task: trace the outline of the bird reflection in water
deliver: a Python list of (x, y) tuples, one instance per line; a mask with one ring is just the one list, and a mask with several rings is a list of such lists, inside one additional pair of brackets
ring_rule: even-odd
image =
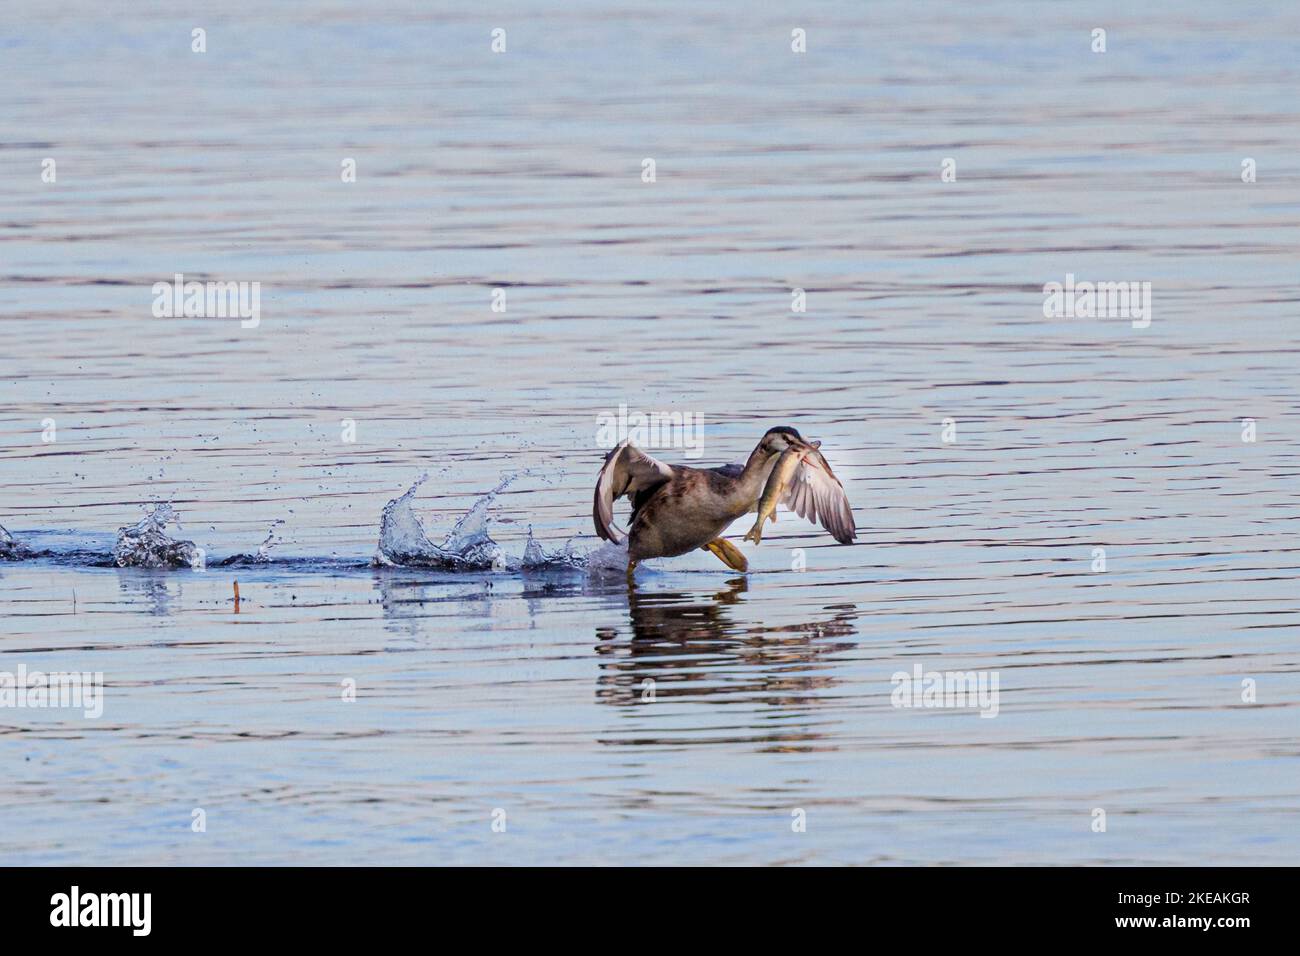
[[(804, 623), (771, 625), (736, 621), (734, 613), (747, 589), (747, 581), (739, 577), (711, 596), (673, 591), (631, 589), (627, 594), (632, 636), (629, 641), (619, 628), (597, 628), (597, 651), (601, 658), (596, 697), (600, 702), (627, 708), (626, 715), (640, 721), (655, 720), (653, 736), (633, 743), (768, 741), (775, 750), (819, 749), (811, 743), (827, 736), (817, 730), (815, 711), (837, 679), (832, 674), (835, 656), (857, 646), (846, 639), (855, 634), (856, 608), (851, 605), (828, 608), (824, 619)], [(679, 706), (657, 710), (655, 705), (684, 703), (740, 705), (752, 722), (741, 726), (712, 712), (706, 726), (726, 733), (724, 737), (702, 728), (697, 715), (683, 723)], [(663, 716), (672, 726), (659, 726), (657, 716)], [(607, 742), (626, 744), (627, 738)]]

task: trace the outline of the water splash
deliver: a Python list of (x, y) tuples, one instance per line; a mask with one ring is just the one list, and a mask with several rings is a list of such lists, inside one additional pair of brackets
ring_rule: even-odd
[(0, 560), (10, 559), (15, 560), (22, 558), (25, 554), (27, 550), (2, 526), (0, 526)]
[(606, 542), (590, 552), (585, 557), (585, 566), (590, 576), (595, 577), (607, 577), (625, 574), (628, 562), (628, 545), (626, 539), (621, 543)]
[(257, 553), (254, 559), (257, 563), (269, 563), (272, 559), (270, 553), (271, 548), (277, 543), (275, 539), (276, 531), (276, 527), (285, 523), (285, 519), (276, 519), (272, 524), (264, 541), (259, 545)]
[(574, 539), (567, 540), (563, 548), (557, 551), (549, 552), (534, 538), (531, 524), (528, 529), (525, 549), (519, 565), (522, 570), (545, 570), (569, 568), (576, 569), (585, 569), (588, 564), (588, 554), (574, 552)]
[(441, 545), (434, 544), (427, 535), (421, 522), (412, 505), (414, 494), (428, 478), (427, 473), (420, 476), (407, 492), (384, 507), (381, 519), (379, 543), (374, 562), (380, 565), (394, 565), (463, 570), (506, 569), (510, 562), (500, 547), (489, 535), (487, 529), (489, 510), (497, 495), (516, 479), (515, 475), (507, 476), (492, 490), (478, 499), (466, 514), (458, 520)]
[(119, 567), (170, 568), (193, 566), (198, 559), (199, 551), (193, 542), (171, 538), (166, 532), (167, 524), (176, 524), (179, 529), (178, 516), (170, 503), (160, 503), (135, 525), (119, 529), (113, 552), (114, 563)]
[(621, 574), (626, 566), (626, 547), (606, 545), (588, 553), (579, 537), (569, 538), (560, 549), (551, 551), (535, 538), (529, 525), (522, 556), (509, 555), (488, 533), (492, 507), (498, 495), (519, 478), (532, 472), (526, 471), (505, 476), (497, 486), (482, 496), (457, 520), (440, 545), (431, 541), (414, 507), (414, 496), (430, 476), (423, 474), (404, 494), (388, 503), (383, 510), (377, 551), (368, 562), (364, 558), (274, 557), (271, 550), (283, 543), (277, 532), (286, 519), (275, 519), (255, 553), (239, 553), (217, 559), (208, 556), (193, 542), (168, 535), (169, 526), (181, 530), (178, 515), (170, 503), (158, 504), (135, 525), (119, 529), (111, 552), (86, 548), (29, 549), (0, 526), (0, 560), (46, 559), (62, 564), (127, 568), (170, 569), (196, 568), (203, 562), (210, 568), (272, 567), (298, 571), (327, 570), (334, 572), (370, 566), (402, 566), (454, 571), (564, 572), (585, 570), (594, 576), (616, 571)]

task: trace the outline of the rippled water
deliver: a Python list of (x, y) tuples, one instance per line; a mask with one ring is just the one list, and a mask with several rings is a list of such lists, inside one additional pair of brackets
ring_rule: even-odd
[[(278, 9), (243, 2), (198, 15), (152, 4), (7, 10), (0, 38), (0, 522), (39, 557), (0, 563), (0, 669), (103, 671), (105, 714), (0, 708), (0, 860), (10, 863), (699, 863), (1294, 863), (1300, 843), (1297, 377), (1300, 229), (1300, 9), (1279, 5), (873, 5), (505, 4), (491, 10), (320, 2)], [(620, 406), (702, 413), (706, 465), (743, 459), (767, 426), (790, 423), (819, 440), (854, 502), (860, 539), (849, 548), (783, 514), (740, 579), (704, 553), (648, 565), (636, 590), (581, 570), (475, 571), (372, 567), (383, 507), (428, 472), (412, 503), (433, 543), (507, 475), (486, 527), (504, 552), (590, 550), (597, 417)], [(117, 536), (159, 502), (171, 502), (207, 570), (95, 567)], [(1000, 713), (891, 707), (891, 675), (914, 666), (998, 673)], [(152, 284), (173, 277), (261, 282), (261, 321), (152, 317)], [(1066, 277), (1152, 282), (1153, 320), (1043, 318), (1043, 286)], [(791, 28), (807, 29), (808, 53), (790, 52)], [(1090, 52), (1092, 28), (1107, 28), (1107, 53)], [(507, 29), (507, 53), (491, 53), (491, 28)], [(207, 53), (189, 51), (194, 26), (207, 29)], [(791, 289), (806, 289), (807, 313), (791, 314)]]

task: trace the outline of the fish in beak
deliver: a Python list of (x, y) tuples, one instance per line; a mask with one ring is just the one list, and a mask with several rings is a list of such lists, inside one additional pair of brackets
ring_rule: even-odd
[(801, 441), (796, 444), (792, 439), (788, 447), (780, 456), (768, 479), (757, 506), (758, 515), (755, 524), (745, 536), (745, 540), (752, 541), (756, 544), (760, 544), (764, 523), (769, 520), (775, 521), (776, 508), (795, 472), (807, 454), (816, 452), (813, 447)]

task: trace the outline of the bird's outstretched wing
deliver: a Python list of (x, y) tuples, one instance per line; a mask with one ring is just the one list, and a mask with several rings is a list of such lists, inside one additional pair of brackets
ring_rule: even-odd
[(848, 500), (841, 483), (819, 451), (814, 450), (805, 457), (786, 486), (782, 501), (790, 510), (812, 522), (819, 523), (841, 544), (847, 544), (856, 539), (855, 521)]
[(593, 516), (596, 532), (603, 539), (619, 544), (626, 535), (613, 524), (613, 507), (615, 500), (625, 495), (634, 499), (640, 492), (657, 487), (675, 476), (672, 467), (657, 460), (625, 441), (614, 448), (607, 456), (599, 475), (594, 495)]

